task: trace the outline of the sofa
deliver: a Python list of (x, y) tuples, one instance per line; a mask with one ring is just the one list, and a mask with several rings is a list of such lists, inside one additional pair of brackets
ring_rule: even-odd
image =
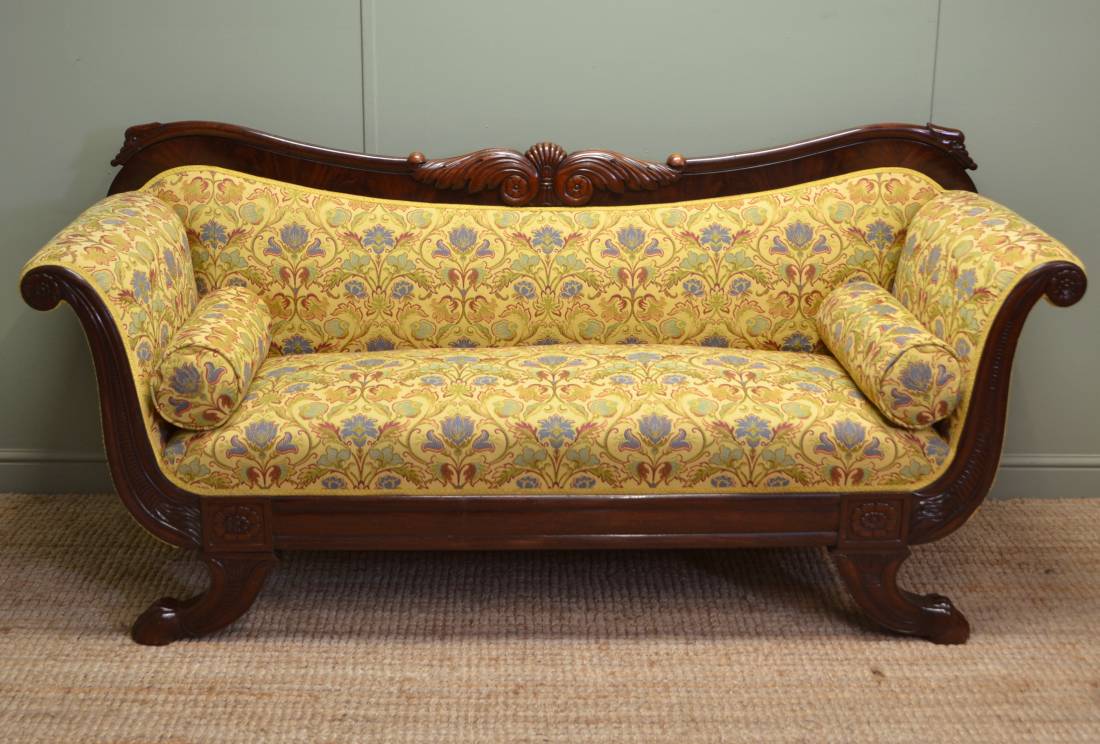
[(227, 124), (180, 122), (132, 127), (126, 134), (110, 195), (86, 210), (29, 260), (20, 280), (24, 299), (40, 310), (68, 301), (87, 331), (98, 377), (106, 451), (119, 496), (140, 524), (164, 542), (198, 551), (211, 573), (210, 588), (192, 599), (158, 599), (133, 624), (134, 641), (155, 645), (214, 632), (246, 612), (284, 550), (615, 548), (825, 546), (853, 598), (871, 620), (888, 629), (942, 643), (965, 642), (969, 623), (948, 598), (903, 590), (895, 579), (912, 545), (938, 540), (963, 524), (989, 491), (1001, 450), (1012, 355), (1023, 320), (1040, 296), (1061, 307), (1078, 302), (1087, 285), (1082, 264), (1065, 246), (1007, 208), (975, 193), (962, 133), (933, 125), (880, 124), (756, 153), (650, 162), (607, 150), (572, 152), (544, 142), (524, 152), (491, 148), (451, 158), (371, 156), (314, 147)]

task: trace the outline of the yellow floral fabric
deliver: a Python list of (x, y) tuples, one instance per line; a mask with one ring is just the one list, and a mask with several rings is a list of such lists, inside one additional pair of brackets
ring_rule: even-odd
[(563, 343), (670, 343), (739, 348), (822, 351), (813, 318), (820, 302), (833, 287), (855, 277), (886, 285), (892, 281), (909, 219), (942, 188), (921, 174), (898, 168), (876, 169), (765, 193), (664, 205), (606, 208), (518, 208), (409, 203), (337, 194), (273, 181), (214, 167), (183, 167), (160, 174), (143, 189), (173, 207), (187, 227), (200, 295), (226, 285), (246, 285), (266, 300), (273, 313), (273, 353), (378, 350), (403, 348), (494, 347)]
[[(905, 490), (929, 483), (943, 471), (992, 320), (1014, 282), (1047, 260), (1079, 261), (1059, 243), (1008, 210), (973, 194), (947, 191), (905, 169), (879, 169), (761, 194), (645, 207), (567, 209), (430, 206), (353, 197), (302, 188), (212, 168), (190, 167), (162, 173), (141, 191), (115, 195), (95, 204), (50, 241), (24, 269), (57, 265), (83, 278), (102, 298), (125, 345), (149, 437), (167, 477), (197, 493), (521, 493)], [(960, 363), (963, 395), (944, 441), (934, 429), (906, 430), (889, 424), (834, 358), (822, 353), (814, 315), (831, 289), (855, 278), (886, 286), (898, 268), (893, 292), (924, 326), (949, 344)], [(226, 287), (246, 287), (263, 299), (271, 312), (271, 348), (242, 401), (221, 427), (180, 432), (155, 412), (151, 381), (171, 341), (203, 295)]]
[(198, 299), (187, 234), (178, 216), (168, 205), (146, 192), (128, 192), (107, 197), (86, 210), (42, 248), (24, 268), (24, 273), (40, 266), (58, 266), (80, 276), (98, 291), (113, 319), (127, 350), (138, 399), (154, 451), (159, 458), (172, 427), (156, 414), (152, 400), (150, 380), (171, 337), (195, 309)]
[(151, 380), (153, 399), (159, 413), (172, 424), (188, 429), (206, 429), (218, 427), (241, 402), (256, 371), (267, 355), (270, 344), (270, 314), (265, 303), (247, 288), (230, 286), (213, 291), (200, 300), (193, 314), (184, 322), (171, 339)]
[(253, 381), (246, 398), (224, 426), (207, 432), (178, 432), (166, 448), (166, 460), (175, 478), (199, 492), (232, 493), (322, 492), (436, 494), (611, 493), (759, 491), (833, 491), (864, 487), (905, 486), (937, 470), (949, 448), (931, 427), (914, 432), (888, 425), (832, 356), (811, 353), (750, 350), (740, 352), (685, 345), (564, 345), (551, 349), (524, 347), (466, 350), (405, 350), (371, 353), (326, 353), (269, 357)]
[(949, 346), (930, 332), (888, 291), (870, 282), (855, 281), (835, 289), (822, 304), (817, 317), (818, 326), (825, 344), (862, 390), (876, 405), (885, 418), (898, 425), (910, 428), (926, 427), (948, 416), (957, 405), (960, 394), (960, 368)]
[(949, 344), (959, 362), (963, 378), (962, 401), (948, 420), (952, 439), (963, 422), (989, 328), (1008, 293), (1028, 272), (1048, 262), (1065, 261), (1084, 266), (1064, 245), (1011, 210), (983, 196), (965, 191), (946, 191), (926, 204), (912, 220), (892, 292), (928, 329)]

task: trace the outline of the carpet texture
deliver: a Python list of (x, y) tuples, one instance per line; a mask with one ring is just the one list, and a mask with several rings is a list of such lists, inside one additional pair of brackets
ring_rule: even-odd
[(160, 595), (187, 596), (203, 587), (204, 570), (193, 556), (162, 546), (135, 525), (114, 496), (36, 496), (0, 495), (0, 741), (86, 742), (207, 741), (377, 742), (1010, 741), (1100, 741), (1100, 500), (991, 502), (954, 537), (922, 549), (905, 565), (903, 583), (952, 596), (974, 625), (970, 644), (954, 648), (878, 633), (858, 614), (821, 550), (289, 554), (276, 571), (250, 613), (229, 629), (207, 639), (148, 649), (128, 640), (128, 624)]

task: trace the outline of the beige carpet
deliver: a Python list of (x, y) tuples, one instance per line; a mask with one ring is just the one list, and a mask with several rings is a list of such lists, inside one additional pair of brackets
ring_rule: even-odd
[(205, 580), (199, 563), (154, 541), (132, 522), (115, 497), (0, 495), (0, 741), (92, 742), (199, 741), (391, 742), (988, 741), (1100, 741), (1100, 501), (990, 502), (959, 534), (920, 551), (908, 564), (907, 584), (952, 595), (975, 627), (968, 646), (944, 647), (874, 632), (853, 609), (823, 554), (817, 550), (612, 552), (290, 554), (249, 614), (230, 630), (204, 640), (154, 649), (130, 643), (127, 625), (161, 594), (188, 595)]

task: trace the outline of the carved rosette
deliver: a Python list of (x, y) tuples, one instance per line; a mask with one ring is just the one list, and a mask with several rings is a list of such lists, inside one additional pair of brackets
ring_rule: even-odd
[(44, 269), (37, 269), (30, 272), (22, 279), (20, 289), (24, 301), (33, 308), (41, 311), (53, 309), (61, 301), (63, 294), (62, 287), (56, 276)]
[(254, 550), (271, 549), (269, 505), (261, 500), (241, 500), (221, 498), (203, 500), (204, 529), (204, 541), (208, 549), (217, 550)]
[(255, 538), (261, 528), (261, 519), (259, 513), (254, 507), (246, 506), (232, 506), (220, 511), (214, 522), (215, 537), (228, 542), (244, 541)]
[(561, 146), (544, 141), (533, 146), (522, 155), (516, 150), (486, 149), (465, 155), (428, 161), (421, 153), (412, 153), (407, 160), (413, 178), (440, 188), (465, 191), (472, 194), (491, 188), (498, 188), (502, 202), (511, 206), (523, 206), (537, 200), (542, 205), (584, 206), (598, 190), (620, 194), (630, 191), (652, 190), (675, 183), (685, 162), (682, 156), (670, 156), (667, 164), (639, 160), (614, 151), (592, 150), (580, 151), (567, 155)]
[(1045, 293), (1048, 299), (1057, 306), (1064, 307), (1072, 305), (1079, 301), (1084, 295), (1087, 284), (1086, 274), (1077, 266), (1066, 266), (1053, 273), (1047, 282)]
[(900, 533), (900, 511), (896, 503), (885, 501), (870, 501), (858, 504), (852, 509), (850, 529), (853, 536), (866, 539), (889, 539), (898, 537)]

